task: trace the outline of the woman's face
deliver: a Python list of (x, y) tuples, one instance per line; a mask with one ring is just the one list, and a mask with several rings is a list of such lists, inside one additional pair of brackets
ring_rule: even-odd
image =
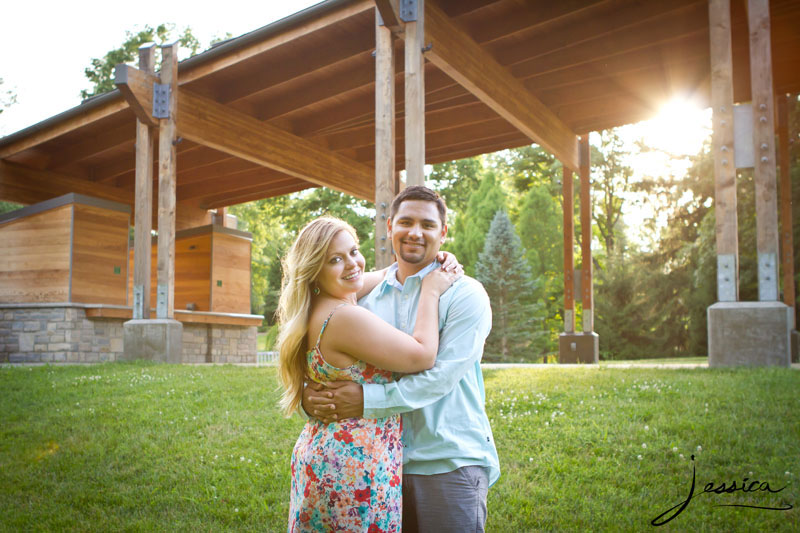
[(363, 274), (365, 261), (352, 235), (348, 231), (340, 230), (331, 241), (321, 270), (316, 281), (320, 290), (335, 298), (345, 298), (354, 295), (363, 285)]

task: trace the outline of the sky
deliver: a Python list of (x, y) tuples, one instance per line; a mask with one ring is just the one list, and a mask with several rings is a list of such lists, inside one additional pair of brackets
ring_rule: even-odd
[(80, 104), (80, 91), (91, 87), (83, 72), (93, 58), (102, 58), (109, 50), (119, 47), (126, 39), (126, 31), (139, 31), (146, 25), (154, 27), (162, 23), (174, 23), (179, 31), (189, 26), (204, 49), (213, 38), (230, 33), (237, 37), (320, 2), (317, 0), (226, 0), (221, 3), (205, 3), (186, 0), (115, 2), (88, 0), (78, 2), (24, 0), (5, 3), (0, 21), (0, 78), (4, 79), (0, 92), (13, 91), (18, 102), (0, 113), (0, 136), (11, 134)]

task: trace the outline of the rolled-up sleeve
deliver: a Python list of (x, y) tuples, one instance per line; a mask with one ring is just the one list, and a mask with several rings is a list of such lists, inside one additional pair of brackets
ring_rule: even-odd
[(445, 312), (445, 320), (440, 333), (439, 348), (435, 365), (432, 369), (416, 374), (404, 376), (400, 380), (384, 385), (364, 384), (364, 418), (378, 418), (419, 409), (437, 401), (452, 391), (458, 382), (471, 370), (480, 371), (479, 366), (485, 340), (491, 329), (492, 320), (489, 299), (481, 284), (469, 278), (464, 278), (443, 295), (443, 299), (452, 291), (449, 301), (440, 302), (440, 315)]

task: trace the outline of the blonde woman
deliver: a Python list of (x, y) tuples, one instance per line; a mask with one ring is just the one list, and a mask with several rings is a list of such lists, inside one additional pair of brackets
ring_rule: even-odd
[[(385, 272), (364, 273), (364, 263), (353, 227), (334, 217), (322, 217), (311, 222), (302, 229), (284, 260), (284, 279), (278, 314), (280, 325), (279, 345), (280, 375), (284, 388), (281, 405), (287, 416), (299, 409), (305, 379), (320, 382), (348, 380), (364, 383), (385, 383), (392, 380), (393, 372), (410, 373), (426, 370), (434, 366), (438, 345), (438, 298), (460, 275), (460, 267), (450, 255), (442, 268), (424, 278), (413, 336), (399, 331), (368, 311), (357, 306), (357, 298), (366, 294), (380, 282)], [(402, 464), (401, 421), (399, 415), (378, 419), (346, 419), (328, 424), (312, 419), (307, 422), (293, 450), (291, 466), (292, 482), (288, 531), (400, 531), (402, 514)]]

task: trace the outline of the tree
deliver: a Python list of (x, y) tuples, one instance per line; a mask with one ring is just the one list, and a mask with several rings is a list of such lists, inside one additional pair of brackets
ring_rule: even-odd
[(631, 181), (633, 170), (624, 163), (623, 139), (613, 130), (606, 130), (600, 134), (600, 150), (592, 150), (592, 168), (597, 170), (592, 177), (593, 201), (593, 221), (602, 238), (605, 250), (609, 256), (614, 253), (619, 235), (624, 233), (620, 225), (625, 195), (634, 190)]
[(444, 199), (449, 211), (456, 213), (464, 211), (471, 193), (480, 185), (483, 166), (481, 155), (475, 157), (441, 163), (433, 165), (433, 171), (427, 176), (426, 180), (432, 182), (433, 187)]
[[(162, 44), (166, 43), (175, 32), (175, 24), (160, 24), (156, 28), (146, 25), (143, 30), (134, 33), (126, 30), (126, 39), (121, 46), (106, 53), (103, 58), (92, 58), (90, 67), (86, 68), (84, 72), (86, 77), (92, 84), (92, 88), (81, 90), (81, 98), (86, 99), (115, 89), (113, 74), (114, 69), (117, 64), (126, 63), (132, 64), (138, 60), (138, 50), (141, 45), (151, 42)], [(193, 35), (190, 28), (186, 27), (177, 39), (181, 47), (189, 50), (191, 55), (195, 55), (200, 47), (200, 43)]]
[[(4, 110), (17, 102), (17, 98), (16, 94), (13, 90), (9, 89), (10, 90), (0, 90), (0, 114), (2, 114)], [(0, 87), (4, 84), (3, 78), (0, 78)]]
[(546, 334), (542, 322), (544, 305), (533, 300), (536, 284), (532, 279), (529, 265), (525, 259), (525, 252), (510, 220), (505, 211), (497, 210), (486, 236), (483, 250), (480, 254), (476, 266), (476, 277), (484, 285), (492, 305), (493, 321), (492, 330), (486, 342), (485, 349), (487, 360), (506, 361), (514, 360), (519, 361), (530, 357), (532, 352), (541, 351), (542, 341)]
[(456, 255), (468, 275), (475, 275), (475, 266), (479, 254), (483, 248), (485, 239), (493, 218), (498, 210), (506, 210), (506, 198), (505, 194), (497, 182), (494, 171), (484, 171), (479, 187), (471, 193), (466, 208), (456, 216), (456, 220), (453, 226), (452, 243), (446, 247)]

